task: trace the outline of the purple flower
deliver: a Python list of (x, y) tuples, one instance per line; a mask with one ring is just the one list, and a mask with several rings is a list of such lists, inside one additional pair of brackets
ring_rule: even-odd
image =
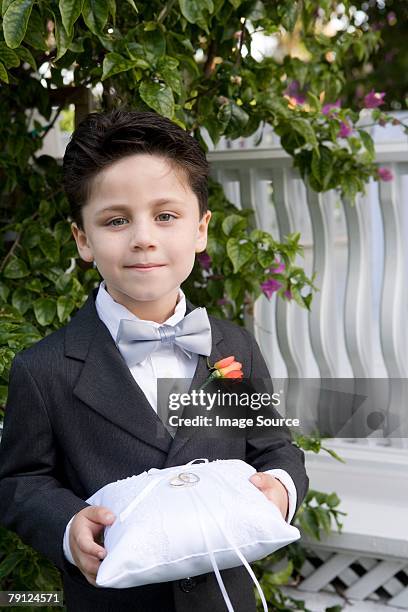
[(286, 296), (289, 300), (293, 299), (293, 297), (290, 289), (289, 289), (284, 292), (285, 298)]
[(228, 304), (228, 300), (225, 298), (221, 298), (217, 300), (217, 304), (221, 306)]
[(269, 268), (269, 272), (275, 274), (282, 274), (285, 270), (285, 264), (282, 262), (277, 261)]
[(202, 252), (197, 255), (197, 259), (201, 267), (205, 270), (209, 270), (211, 266), (212, 261), (210, 256), (206, 252)]
[(267, 281), (263, 282), (260, 286), (263, 292), (269, 300), (272, 297), (273, 293), (277, 291), (282, 287), (281, 283), (274, 279), (268, 279)]
[(377, 170), (378, 178), (383, 181), (388, 182), (393, 180), (394, 176), (391, 170), (385, 167), (379, 167)]
[(341, 105), (339, 100), (338, 100), (334, 103), (329, 103), (325, 104), (322, 108), (322, 114), (328, 116), (332, 115), (332, 111), (336, 111), (340, 109)]
[(385, 103), (384, 102), (385, 92), (376, 92), (372, 89), (364, 98), (364, 104), (365, 108), (369, 109), (373, 109), (378, 107)]
[(303, 104), (306, 100), (305, 92), (300, 90), (300, 86), (299, 81), (295, 80), (288, 85), (288, 86), (284, 93), (291, 98), (294, 98), (298, 104)]
[(347, 138), (351, 135), (353, 130), (349, 123), (347, 122), (342, 121), (340, 124), (340, 129), (338, 134), (340, 138)]

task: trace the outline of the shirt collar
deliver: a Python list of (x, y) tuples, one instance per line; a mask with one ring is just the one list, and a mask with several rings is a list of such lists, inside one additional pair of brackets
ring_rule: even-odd
[[(113, 299), (106, 289), (106, 284), (104, 280), (100, 283), (95, 303), (96, 309), (99, 317), (108, 328), (115, 341), (116, 339), (121, 319), (127, 319), (136, 320), (152, 324), (158, 328), (161, 324), (154, 321), (141, 320), (124, 306)], [(174, 326), (182, 320), (186, 312), (186, 300), (184, 292), (179, 287), (178, 300), (174, 312), (164, 323), (165, 324)]]

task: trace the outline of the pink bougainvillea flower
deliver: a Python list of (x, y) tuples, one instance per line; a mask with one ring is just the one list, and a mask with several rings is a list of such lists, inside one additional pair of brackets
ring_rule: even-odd
[(279, 290), (282, 286), (282, 284), (278, 281), (274, 279), (268, 279), (267, 281), (263, 282), (260, 286), (263, 292), (269, 300), (272, 297), (273, 293)]
[(352, 134), (353, 130), (352, 126), (347, 122), (343, 121), (340, 123), (340, 127), (338, 135), (341, 138), (347, 138)]
[(340, 101), (341, 100), (338, 100), (334, 103), (328, 103), (323, 106), (321, 111), (323, 115), (328, 116), (332, 115), (333, 113), (334, 112), (339, 110), (341, 106)]
[(209, 270), (211, 266), (212, 261), (210, 256), (209, 256), (207, 252), (203, 252), (198, 254), (197, 255), (197, 259), (201, 267), (205, 270)]
[(391, 170), (385, 167), (379, 167), (377, 170), (378, 178), (383, 181), (386, 182), (391, 181), (395, 178)]
[(365, 108), (369, 109), (373, 109), (378, 107), (385, 103), (384, 102), (385, 92), (376, 92), (372, 89), (364, 98), (364, 104)]
[(285, 298), (286, 296), (289, 300), (293, 299), (293, 297), (290, 289), (289, 289), (284, 292)]
[(269, 268), (269, 272), (276, 274), (282, 274), (285, 270), (286, 267), (284, 263), (282, 262), (277, 261), (273, 263), (273, 265)]

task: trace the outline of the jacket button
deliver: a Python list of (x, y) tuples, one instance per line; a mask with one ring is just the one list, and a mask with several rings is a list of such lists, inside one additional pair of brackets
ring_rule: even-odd
[(192, 591), (196, 586), (197, 585), (197, 581), (193, 578), (192, 577), (188, 577), (179, 581), (179, 587), (183, 592), (188, 593)]

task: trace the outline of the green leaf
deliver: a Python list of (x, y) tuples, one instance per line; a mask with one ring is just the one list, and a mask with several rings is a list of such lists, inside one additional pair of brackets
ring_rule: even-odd
[(316, 539), (320, 540), (320, 532), (319, 525), (316, 514), (313, 508), (305, 508), (303, 512), (300, 516), (300, 520), (301, 526), (303, 530)]
[(161, 29), (151, 30), (146, 31), (143, 29), (139, 31), (139, 39), (142, 44), (145, 54), (147, 61), (153, 63), (159, 58), (164, 56), (166, 51), (166, 38), (163, 31)]
[(207, 23), (208, 15), (206, 18), (205, 12), (212, 14), (214, 10), (214, 6), (212, 0), (179, 0), (180, 9), (182, 14), (189, 23), (196, 24), (203, 28), (207, 32), (209, 32)]
[[(326, 451), (327, 453), (335, 459), (339, 461), (339, 462), (346, 463), (345, 459), (344, 459), (340, 456), (332, 449), (322, 446), (322, 450)], [(310, 298), (312, 298), (312, 294), (310, 294)]]
[(257, 253), (257, 259), (260, 265), (265, 269), (270, 268), (275, 260), (275, 256), (273, 252), (263, 250), (259, 250)]
[(240, 244), (241, 241), (235, 238), (230, 238), (227, 242), (227, 253), (233, 265), (234, 273), (237, 273), (251, 258), (254, 252), (254, 247), (251, 242), (247, 242)]
[(67, 33), (61, 21), (58, 16), (54, 15), (55, 27), (55, 37), (57, 48), (57, 52), (56, 61), (62, 57), (67, 51), (72, 40), (73, 33), (71, 31), (71, 36)]
[(20, 59), (18, 54), (7, 46), (4, 42), (0, 42), (0, 59), (6, 66), (8, 68), (18, 67), (20, 63)]
[(213, 235), (209, 235), (208, 237), (206, 250), (212, 259), (217, 258), (225, 258), (225, 250), (223, 244), (217, 239)]
[(37, 71), (37, 65), (35, 60), (32, 54), (27, 48), (21, 46), (16, 49), (16, 52), (20, 58), (23, 62), (27, 62), (33, 69), (35, 71)]
[(9, 84), (9, 80), (7, 71), (3, 64), (0, 61), (0, 79), (5, 82)]
[(22, 278), (29, 275), (31, 271), (27, 267), (26, 263), (21, 259), (17, 257), (12, 257), (6, 266), (3, 273), (6, 278), (10, 278), (15, 279)]
[(25, 314), (32, 304), (32, 300), (31, 295), (27, 291), (22, 288), (18, 288), (13, 292), (12, 301), (12, 305), (23, 315)]
[(234, 300), (236, 299), (242, 286), (242, 283), (241, 278), (239, 278), (230, 277), (225, 280), (224, 287), (225, 291), (230, 298)]
[(82, 11), (83, 18), (87, 26), (93, 34), (97, 34), (101, 33), (108, 19), (108, 3), (104, 0), (84, 0)]
[(64, 273), (63, 275), (59, 277), (55, 284), (55, 288), (58, 293), (64, 293), (66, 289), (72, 278), (70, 274)]
[(39, 278), (33, 278), (25, 282), (25, 288), (30, 291), (37, 293), (42, 293), (43, 290), (43, 286)]
[(311, 167), (313, 175), (317, 182), (322, 185), (323, 189), (327, 189), (327, 187), (332, 177), (333, 171), (333, 155), (329, 149), (324, 146), (320, 146), (318, 150), (313, 151)]
[(137, 60), (125, 58), (116, 52), (106, 54), (103, 63), (103, 68), (102, 81), (111, 76), (115, 74), (129, 70), (137, 66)]
[(10, 291), (9, 287), (4, 283), (0, 281), (0, 300), (4, 302), (6, 302), (9, 295)]
[(71, 35), (72, 33), (73, 26), (79, 17), (82, 11), (83, 5), (83, 0), (59, 0), (59, 8), (62, 20), (63, 25), (68, 35)]
[(293, 561), (288, 561), (287, 566), (283, 570), (276, 572), (271, 573), (268, 577), (268, 583), (275, 585), (282, 585), (287, 584), (292, 575), (293, 571)]
[(227, 216), (222, 223), (222, 230), (226, 236), (230, 236), (238, 233), (246, 227), (247, 223), (246, 219), (245, 219), (240, 216), (236, 214), (232, 214)]
[(327, 497), (326, 501), (327, 505), (332, 508), (340, 504), (340, 500), (336, 493), (332, 493)]
[(166, 85), (152, 82), (143, 81), (140, 86), (139, 91), (140, 96), (145, 103), (163, 116), (171, 119), (174, 114), (174, 99), (172, 89)]
[(292, 32), (296, 24), (298, 13), (298, 7), (297, 2), (293, 1), (290, 2), (282, 3), (278, 10), (279, 10), (279, 14), (281, 18), (281, 23), (283, 27), (287, 30)]
[(167, 85), (180, 96), (181, 92), (181, 79), (180, 74), (178, 70), (179, 61), (177, 59), (167, 56), (159, 59), (157, 66), (157, 71)]
[(307, 120), (299, 118), (292, 119), (290, 124), (292, 129), (302, 136), (307, 144), (310, 144), (313, 148), (317, 148), (318, 144), (315, 133), (313, 129)]
[(316, 508), (315, 511), (316, 512), (320, 527), (324, 530), (327, 535), (330, 531), (331, 527), (331, 523), (330, 512), (327, 510), (323, 508)]
[(33, 303), (34, 313), (37, 320), (40, 325), (45, 326), (51, 324), (55, 317), (56, 311), (56, 305), (55, 301), (49, 298), (39, 298)]
[(29, 19), (32, 9), (34, 0), (14, 0), (8, 7), (3, 18), (3, 28), (5, 40), (8, 46), (13, 49), (19, 46), (25, 36)]
[(24, 559), (25, 555), (22, 551), (17, 551), (11, 553), (6, 556), (0, 564), (0, 579), (4, 578), (10, 574), (18, 564), (18, 563)]
[(362, 129), (358, 129), (358, 132), (365, 148), (369, 155), (371, 161), (375, 159), (375, 152), (374, 143), (372, 138), (371, 135), (364, 130)]
[(2, 5), (2, 15), (4, 18), (4, 15), (10, 5), (14, 0), (3, 0)]
[(39, 243), (39, 247), (48, 260), (54, 263), (58, 262), (59, 256), (59, 246), (55, 239), (53, 235), (50, 231), (46, 231), (44, 230), (41, 234), (41, 239)]
[(75, 301), (69, 296), (65, 296), (63, 295), (58, 298), (57, 303), (57, 315), (60, 322), (63, 323), (69, 316), (75, 307)]
[(48, 33), (46, 29), (46, 22), (38, 10), (34, 7), (31, 13), (29, 23), (24, 40), (28, 44), (34, 48), (39, 50), (48, 51), (48, 46), (46, 40)]

